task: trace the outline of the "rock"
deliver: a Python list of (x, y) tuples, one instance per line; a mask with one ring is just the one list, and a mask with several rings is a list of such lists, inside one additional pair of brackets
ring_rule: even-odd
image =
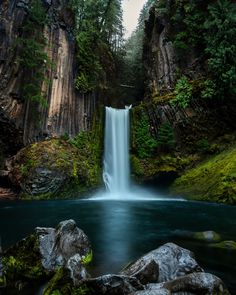
[[(61, 266), (66, 266), (70, 258), (78, 254), (83, 258), (90, 254), (92, 250), (91, 249), (90, 243), (87, 237), (82, 230), (77, 227), (74, 220), (68, 220), (60, 223), (59, 224), (56, 229), (50, 228), (36, 228), (36, 233), (38, 237), (39, 241), (39, 246), (40, 252), (42, 256), (42, 263), (45, 269), (51, 271), (55, 271), (56, 267)], [(77, 259), (73, 259), (73, 263), (78, 260), (78, 256)], [(81, 264), (81, 258), (79, 262)], [(72, 260), (70, 264), (71, 266)]]
[(120, 275), (111, 275), (109, 274), (85, 281), (86, 286), (95, 290), (96, 290), (96, 295), (124, 295), (129, 294), (138, 290), (142, 290), (144, 288), (136, 278)]
[[(100, 183), (100, 162), (98, 165), (93, 158), (88, 159), (88, 155), (82, 152), (66, 140), (58, 139), (52, 139), (30, 145), (20, 150), (9, 162), (9, 178), (13, 185), (22, 191), (20, 197), (24, 199), (47, 199), (54, 198), (58, 199), (63, 198), (78, 198), (79, 194), (97, 187)], [(90, 154), (89, 148), (85, 150)]]
[(127, 267), (126, 269), (121, 272), (121, 274), (130, 276), (135, 277), (143, 284), (145, 284), (158, 281), (159, 271), (159, 267), (156, 261), (154, 260), (146, 260), (144, 255), (144, 257), (139, 260), (138, 259), (138, 263), (135, 263)]
[[(192, 252), (186, 249), (180, 247), (172, 243), (168, 243), (150, 252), (142, 257), (122, 271), (122, 274), (129, 275), (140, 276), (144, 275), (145, 281), (153, 282), (154, 278), (157, 282), (165, 282), (190, 273), (195, 272), (203, 271), (202, 269), (195, 260)], [(158, 273), (158, 269), (156, 266), (156, 273), (153, 272), (154, 268), (147, 266), (154, 262), (159, 266), (159, 275)], [(143, 270), (145, 270), (144, 274), (142, 274)], [(147, 272), (150, 271), (150, 273)]]
[(181, 294), (185, 295), (192, 294), (230, 294), (226, 288), (225, 288), (224, 284), (221, 279), (211, 274), (202, 272), (200, 273), (193, 273), (176, 279), (171, 281), (159, 284), (151, 284), (147, 285), (145, 291), (136, 292), (132, 295), (162, 295)]
[(205, 231), (203, 232), (196, 232), (192, 234), (192, 237), (197, 240), (200, 240), (211, 243), (212, 242), (216, 242), (221, 240), (221, 236), (217, 233), (213, 231)]
[(151, 289), (152, 288), (147, 288), (147, 289), (142, 291), (138, 291), (134, 293), (130, 294), (131, 295), (171, 295), (171, 292), (168, 290), (164, 288), (163, 289), (163, 284), (155, 284), (155, 288)]
[(223, 242), (211, 244), (210, 246), (213, 247), (219, 248), (232, 250), (236, 250), (236, 242), (234, 241), (221, 241)]
[(3, 264), (6, 277), (7, 286), (13, 287), (17, 281), (21, 282), (23, 284), (28, 281), (49, 278), (54, 274), (62, 273), (68, 275), (72, 285), (78, 284), (81, 280), (89, 277), (84, 265), (89, 263), (92, 256), (92, 252), (89, 240), (82, 230), (77, 227), (74, 220), (67, 220), (62, 222), (55, 228), (36, 228), (35, 233), (31, 235), (19, 242), (14, 246), (10, 248), (4, 253)]
[(67, 261), (66, 267), (70, 272), (70, 278), (72, 279), (75, 286), (79, 285), (80, 281), (89, 277), (89, 275), (86, 269), (83, 264), (83, 261), (80, 255), (78, 254), (77, 254), (70, 258), (69, 257), (68, 263)]
[[(19, 41), (27, 36), (29, 41), (34, 37), (26, 31), (22, 33), (29, 13), (30, 0), (5, 0), (0, 2), (0, 13), (1, 17), (0, 28), (0, 42), (1, 46), (0, 55), (0, 106), (4, 109), (3, 113), (8, 119), (8, 121), (13, 120), (15, 126), (24, 130), (21, 138), (25, 145), (40, 140), (44, 138), (43, 134), (48, 133), (52, 136), (60, 136), (67, 133), (73, 137), (82, 130), (89, 130), (91, 126), (91, 118), (94, 114), (96, 102), (96, 97), (95, 93), (83, 94), (79, 93), (74, 87), (76, 63), (76, 39), (74, 33), (74, 17), (69, 14), (68, 1), (57, 1), (47, 0), (39, 1), (45, 9), (48, 21), (43, 24), (41, 29), (44, 33), (47, 45), (44, 51), (53, 63), (54, 67), (48, 67), (45, 73), (45, 79), (52, 82), (42, 86), (42, 92), (44, 92), (48, 107), (42, 107), (31, 101), (30, 102), (22, 98), (23, 89), (28, 85), (25, 78), (30, 74), (30, 69), (23, 69), (18, 66), (21, 58)], [(64, 16), (64, 24), (59, 25), (62, 13)], [(59, 76), (57, 80), (53, 79), (55, 75)], [(84, 116), (85, 113), (89, 114), (89, 117)], [(3, 140), (8, 139), (7, 135)], [(15, 138), (20, 138), (18, 134)], [(14, 97), (11, 95), (14, 91)]]

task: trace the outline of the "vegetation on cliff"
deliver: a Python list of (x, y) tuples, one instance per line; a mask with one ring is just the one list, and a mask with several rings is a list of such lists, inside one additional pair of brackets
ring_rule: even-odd
[(77, 89), (82, 92), (88, 92), (99, 88), (102, 89), (107, 88), (111, 78), (115, 76), (115, 71), (116, 57), (121, 49), (122, 41), (122, 34), (123, 30), (122, 23), (122, 17), (121, 2), (118, 0), (100, 1), (88, 0), (90, 1), (78, 0), (71, 0), (70, 3), (75, 15), (75, 33), (77, 44), (77, 51), (78, 73), (75, 83)]
[[(173, 43), (177, 53), (179, 68), (176, 78), (180, 78), (183, 73), (190, 77), (194, 75), (191, 71), (187, 69), (187, 62), (190, 56), (194, 56), (198, 58), (198, 62), (202, 65), (201, 75), (207, 77), (206, 90), (207, 94), (205, 98), (223, 99), (225, 100), (234, 99), (236, 90), (236, 76), (235, 71), (236, 65), (234, 57), (236, 53), (236, 30), (235, 28), (236, 20), (235, 16), (236, 12), (236, 6), (234, 2), (229, 0), (220, 0), (216, 1), (174, 1), (170, 2), (166, 1), (159, 1), (156, 5), (157, 13), (165, 17), (170, 26), (169, 37)], [(186, 106), (190, 100), (190, 94), (182, 106)]]
[(177, 194), (183, 195), (190, 199), (204, 200), (209, 201), (220, 202), (232, 204), (236, 204), (236, 149), (235, 145), (230, 148), (208, 159), (199, 165), (183, 174), (180, 178), (176, 179), (176, 180), (172, 186), (171, 191)]
[(18, 61), (19, 65), (24, 73), (24, 80), (22, 93), (23, 99), (29, 100), (38, 103), (43, 106), (47, 106), (47, 102), (44, 95), (41, 90), (42, 86), (42, 83), (49, 83), (45, 77), (46, 71), (52, 64), (45, 50), (45, 46), (47, 45), (47, 41), (44, 35), (43, 29), (45, 25), (49, 22), (48, 16), (45, 8), (41, 0), (33, 0), (29, 8), (27, 17), (22, 27), (21, 32), (19, 36), (16, 40), (16, 52), (18, 57)]

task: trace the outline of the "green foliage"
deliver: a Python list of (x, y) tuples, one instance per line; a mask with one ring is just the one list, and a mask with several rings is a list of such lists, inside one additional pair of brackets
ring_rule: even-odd
[(140, 118), (135, 122), (134, 131), (134, 136), (135, 148), (137, 152), (138, 157), (141, 158), (145, 158), (152, 157), (154, 152), (155, 151), (157, 146), (157, 142), (150, 132), (150, 125), (148, 117), (144, 112), (142, 112)]
[(47, 43), (43, 33), (43, 26), (48, 23), (48, 20), (46, 12), (41, 0), (33, 0), (30, 7), (28, 12), (28, 16), (22, 28), (22, 32), (21, 36), (17, 38), (16, 43), (17, 49), (19, 50), (18, 57), (19, 55), (18, 61), (24, 72), (24, 80), (25, 82), (23, 88), (23, 98), (27, 100), (33, 101), (39, 103), (43, 107), (47, 107), (47, 102), (41, 90), (42, 83), (47, 83), (45, 76), (46, 69), (51, 65), (51, 63), (44, 49)]
[(93, 258), (93, 252), (92, 251), (89, 253), (84, 257), (83, 256), (81, 261), (83, 265), (87, 265), (90, 264)]
[(109, 64), (115, 64), (115, 54), (120, 49), (122, 42), (122, 33), (123, 29), (122, 24), (122, 17), (121, 2), (118, 0), (103, 1), (87, 0), (71, 0), (70, 4), (75, 13), (75, 17), (76, 23), (75, 30), (77, 45), (78, 76), (75, 81), (75, 85), (78, 90), (84, 93), (92, 91), (99, 87), (104, 88), (107, 82), (107, 75), (111, 76), (112, 69)]
[[(186, 67), (186, 62), (194, 56), (199, 57), (199, 61), (203, 66), (208, 65), (207, 73), (206, 74), (208, 78), (201, 93), (201, 97), (205, 99), (213, 98), (215, 99), (220, 98), (235, 99), (236, 91), (236, 25), (236, 5), (234, 1), (230, 0), (223, 0), (205, 1), (193, 0), (191, 1), (159, 1), (156, 7), (158, 12), (165, 15), (171, 25), (169, 36), (173, 43), (181, 66)], [(179, 100), (183, 101), (183, 107), (188, 104), (188, 97)]]
[(175, 93), (175, 99), (173, 99), (171, 103), (176, 104), (183, 108), (186, 108), (189, 104), (193, 97), (193, 87), (189, 82), (187, 78), (188, 77), (183, 76), (177, 81), (176, 85), (174, 93)]
[(209, 99), (213, 98), (216, 94), (216, 85), (212, 80), (208, 79), (206, 79), (202, 84), (203, 88), (200, 95), (201, 97), (201, 98), (205, 99)]
[(174, 132), (173, 128), (169, 122), (165, 122), (167, 123), (164, 123), (160, 126), (159, 131), (157, 137), (157, 147), (158, 147), (165, 150), (171, 150), (175, 145)]
[(208, 152), (211, 146), (208, 140), (206, 139), (202, 139), (198, 141), (196, 145), (199, 152)]
[(74, 285), (68, 273), (63, 267), (58, 267), (54, 275), (47, 285), (43, 292), (43, 295), (90, 295), (91, 293), (88, 287), (84, 284), (78, 288), (74, 287)]
[(19, 281), (27, 282), (33, 280), (39, 280), (48, 276), (48, 272), (44, 269), (41, 263), (41, 256), (39, 250), (38, 241), (36, 236), (32, 234), (32, 235), (21, 241), (15, 246), (8, 249), (3, 258), (4, 276), (5, 274), (6, 282), (7, 286), (14, 286), (14, 282)]
[(226, 0), (219, 0), (208, 6), (209, 16), (204, 24), (205, 30), (206, 49), (205, 50), (208, 55), (208, 62), (209, 70), (217, 87), (218, 96), (222, 98), (234, 98), (236, 94), (236, 58), (235, 60), (236, 52), (236, 4)]
[(176, 33), (175, 39), (173, 44), (177, 51), (179, 57), (183, 57), (187, 50), (188, 50), (188, 46), (186, 41), (187, 39), (187, 32), (185, 31), (183, 31), (181, 32), (177, 34)]

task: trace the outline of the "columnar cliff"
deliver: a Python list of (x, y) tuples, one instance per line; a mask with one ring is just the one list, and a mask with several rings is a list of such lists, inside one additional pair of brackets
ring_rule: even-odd
[[(74, 86), (74, 82), (76, 74), (75, 65), (76, 67), (75, 40), (73, 34), (73, 28), (74, 18), (73, 13), (69, 7), (67, 1), (59, 0), (45, 0), (41, 2), (44, 7), (49, 20), (42, 28), (46, 41), (45, 51), (51, 62), (50, 68), (45, 71), (45, 76), (48, 82), (42, 82), (41, 89), (46, 95), (47, 106), (43, 108), (40, 104), (33, 101), (24, 99), (23, 94), (23, 89), (27, 76), (27, 72), (23, 71), (19, 65), (18, 46), (17, 41), (22, 33), (22, 27), (29, 16), (28, 14), (31, 0), (14, 0), (12, 1), (3, 1), (0, 10), (0, 88), (1, 126), (5, 124), (2, 119), (2, 115), (4, 115), (4, 121), (11, 121), (11, 128), (21, 132), (22, 136), (22, 143), (26, 144), (46, 137), (62, 135), (66, 133), (73, 136), (81, 130), (87, 130), (91, 122), (91, 117), (95, 107), (95, 94), (85, 95), (77, 92)], [(5, 139), (7, 142), (6, 134), (1, 134)], [(4, 127), (0, 127), (2, 133)], [(15, 134), (12, 130), (11, 134)]]

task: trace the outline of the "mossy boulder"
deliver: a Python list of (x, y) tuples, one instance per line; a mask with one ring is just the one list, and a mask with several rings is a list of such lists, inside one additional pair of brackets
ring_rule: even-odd
[(4, 253), (3, 260), (3, 273), (5, 280), (5, 287), (10, 288), (21, 289), (31, 281), (41, 281), (45, 279), (50, 276), (50, 272), (43, 267), (41, 260), (41, 256), (39, 248), (39, 241), (35, 233), (29, 236), (16, 244), (16, 245), (10, 248)]
[(90, 155), (90, 150), (85, 148), (83, 150), (76, 147), (68, 141), (60, 139), (53, 139), (42, 142), (35, 143), (21, 150), (14, 158), (12, 162), (12, 169), (10, 174), (10, 178), (14, 185), (21, 188), (21, 198), (43, 199), (56, 198), (67, 198), (78, 197), (82, 193), (98, 186), (101, 181), (101, 171), (98, 163), (96, 159)]
[(194, 168), (188, 171), (175, 181), (171, 188), (171, 192), (175, 194), (182, 195), (190, 199), (209, 201), (226, 203), (231, 204), (236, 204), (236, 147), (235, 145), (230, 148), (219, 154), (208, 159)]
[[(76, 286), (80, 281), (90, 277), (86, 269), (86, 265), (91, 262), (92, 256), (92, 252), (89, 240), (83, 231), (77, 227), (75, 221), (71, 220), (60, 222), (56, 228), (36, 228), (33, 233), (4, 252), (2, 261), (3, 267), (3, 276), (1, 277), (5, 288), (10, 289), (21, 289), (31, 283), (39, 282), (52, 279), (47, 289), (52, 291), (54, 285), (63, 279), (63, 285)], [(53, 292), (45, 293), (46, 294), (53, 294)]]

